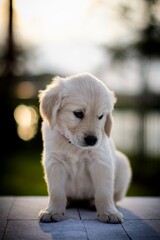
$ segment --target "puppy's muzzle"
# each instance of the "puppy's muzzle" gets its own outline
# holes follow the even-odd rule
[[[96,136],[92,135],[86,135],[88,136],[84,137],[84,139],[86,146],[93,146],[97,143],[97,139],[98,140]]]

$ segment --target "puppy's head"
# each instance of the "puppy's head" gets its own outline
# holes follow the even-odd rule
[[[90,148],[96,146],[100,144],[105,133],[109,138],[112,124],[112,120],[111,113],[113,109],[114,103],[114,95],[102,82],[92,75],[87,73],[85,74],[76,75],[68,78],[62,78],[56,77],[53,81],[46,89],[40,93],[40,112],[43,119],[48,121],[51,128],[55,127],[69,142],[78,147],[85,148]]]

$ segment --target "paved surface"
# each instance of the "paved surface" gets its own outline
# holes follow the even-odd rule
[[[0,197],[0,239],[9,240],[39,240],[43,239],[48,240],[50,239],[55,240],[123,240],[131,239],[142,240],[160,240],[160,198],[140,198],[134,197],[130,198],[126,198],[118,204],[119,209],[124,213],[125,221],[121,224],[108,224],[102,223],[97,220],[95,211],[79,208],[67,209],[68,219],[57,223],[38,223],[37,218],[39,210],[43,209],[47,206],[48,198],[46,197]]]

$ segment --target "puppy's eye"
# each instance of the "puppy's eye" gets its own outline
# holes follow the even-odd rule
[[[73,114],[74,114],[76,118],[83,119],[84,117],[84,113],[81,111],[74,111]]]
[[[101,120],[103,118],[104,114],[103,114],[99,116],[98,119]]]

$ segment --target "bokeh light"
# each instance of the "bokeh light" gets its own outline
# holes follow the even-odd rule
[[[16,97],[18,97],[20,99],[28,99],[34,97],[35,95],[36,90],[34,84],[32,82],[28,81],[23,81],[19,83],[16,88],[16,93],[15,91]]]
[[[14,111],[14,117],[17,124],[17,131],[18,135],[22,140],[27,141],[31,140],[36,134],[37,132],[37,126],[39,117],[38,112],[36,108],[32,106],[27,106],[22,104],[22,105],[17,106],[15,110]]]

